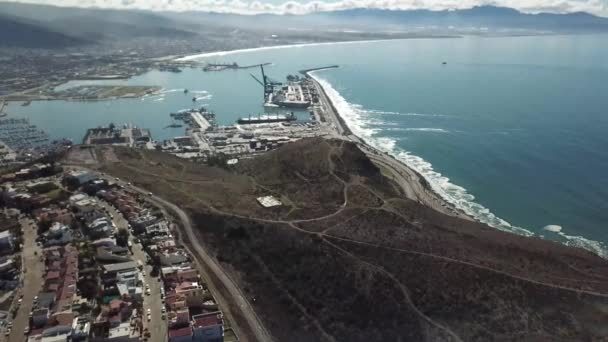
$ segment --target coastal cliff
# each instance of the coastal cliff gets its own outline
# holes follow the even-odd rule
[[[276,341],[486,341],[490,340],[567,341],[600,340],[608,337],[604,324],[608,319],[608,261],[589,252],[540,239],[505,233],[476,222],[444,214],[406,198],[401,187],[388,177],[352,141],[317,139],[302,140],[256,158],[242,161],[233,169],[227,170],[191,164],[155,151],[116,150],[120,162],[106,165],[104,170],[171,200],[190,214],[200,241],[238,285]],[[256,197],[272,194],[284,204],[274,208],[264,208],[256,203]]]

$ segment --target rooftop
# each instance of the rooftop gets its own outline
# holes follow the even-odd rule
[[[103,265],[104,269],[108,272],[117,272],[123,270],[134,269],[138,267],[137,263],[133,261],[129,261],[131,262],[127,262],[112,264]]]
[[[177,329],[170,329],[168,333],[170,338],[182,337],[187,336],[191,336],[192,334],[192,328],[190,326],[186,327]]]
[[[278,206],[282,205],[282,203],[277,199],[273,196],[261,196],[263,197],[258,197],[257,200],[260,204],[261,205],[266,208]]]
[[[209,313],[196,315],[193,316],[194,326],[196,328],[200,328],[223,324],[223,318],[222,314],[219,310],[218,312]]]

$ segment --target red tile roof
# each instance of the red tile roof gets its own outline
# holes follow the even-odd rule
[[[223,322],[222,317],[221,319],[221,314],[210,314],[212,315],[199,316],[195,316],[194,325],[196,328],[207,327],[215,325],[222,324]]]
[[[190,326],[182,328],[169,330],[168,334],[169,336],[169,338],[182,337],[187,336],[191,336],[192,334],[192,330]]]
[[[60,278],[60,273],[57,271],[52,271],[47,273],[46,278],[48,280],[52,280]]]

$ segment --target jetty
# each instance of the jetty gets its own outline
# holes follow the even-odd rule
[[[330,65],[328,66],[317,67],[313,68],[300,70],[299,73],[303,74],[303,75],[307,76],[310,72],[323,70],[328,69],[339,68],[339,65]]]
[[[241,66],[235,62],[230,64],[224,63],[209,63],[203,67],[203,71],[207,72],[214,71],[221,71],[229,69],[236,70],[241,69],[245,69],[256,68],[262,66],[270,65],[271,63],[269,62],[258,64],[251,65]]]

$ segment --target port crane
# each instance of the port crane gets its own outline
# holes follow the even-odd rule
[[[263,64],[260,64],[260,67],[262,76],[262,80],[259,80],[255,75],[251,74],[250,74],[252,78],[258,82],[259,84],[263,86],[264,90],[264,99],[267,99],[269,95],[273,94],[274,92],[274,87],[277,86],[281,87],[283,83],[275,81],[271,79],[266,75],[264,71]]]

